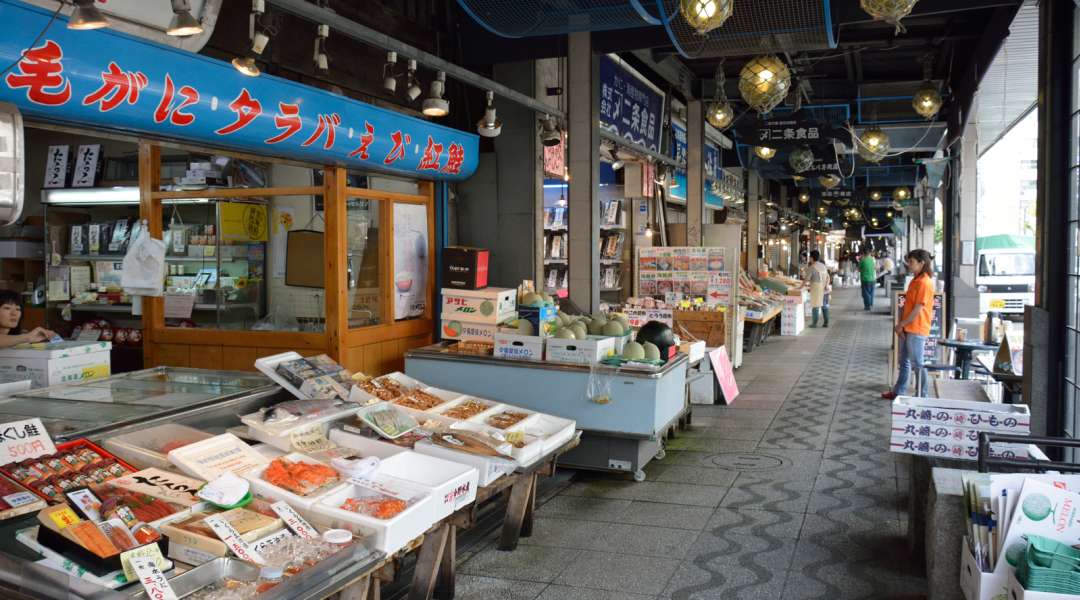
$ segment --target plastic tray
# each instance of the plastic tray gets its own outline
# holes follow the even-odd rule
[[[327,430],[329,423],[354,416],[360,408],[347,402],[340,411],[336,411],[311,419],[301,419],[285,427],[270,429],[265,427],[260,420],[261,413],[254,413],[241,417],[241,421],[248,426],[250,436],[257,441],[268,444],[286,451],[292,451],[291,437],[293,433],[302,431],[309,427],[318,425],[322,427],[324,434]]]
[[[338,483],[327,486],[313,494],[302,496],[277,486],[262,478],[266,466],[244,472],[242,476],[251,483],[253,494],[272,501],[283,500],[295,507],[310,508],[318,501],[330,494],[340,490],[347,485],[344,478],[339,479]],[[290,453],[281,458],[293,462],[315,463],[330,466],[320,461],[300,453]]]
[[[403,435],[416,428],[418,424],[416,420],[410,412],[405,408],[389,402],[384,401],[372,405],[366,406],[360,409],[357,414],[357,418],[382,436],[389,439],[395,439]],[[403,420],[410,425],[407,430],[399,432],[393,435],[389,434],[366,417],[372,412],[390,410],[398,413]]]
[[[153,467],[165,469],[172,468],[168,456],[162,450],[166,443],[177,441],[186,441],[193,443],[213,437],[211,434],[183,425],[169,423],[142,430],[109,438],[103,442],[104,447],[118,457],[141,469]]]

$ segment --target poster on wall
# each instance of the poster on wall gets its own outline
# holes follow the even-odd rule
[[[294,223],[294,208],[274,208],[272,213],[271,230],[271,265],[273,278],[284,279],[286,271],[287,240],[288,234]]]
[[[643,247],[638,249],[638,295],[658,297],[670,302],[700,298],[710,305],[730,305],[734,296],[734,277],[726,269],[726,249],[722,247]]]
[[[427,206],[418,204],[395,203],[393,208],[394,236],[394,247],[395,319],[403,319],[423,316],[427,302],[426,298],[428,266],[428,225]]]

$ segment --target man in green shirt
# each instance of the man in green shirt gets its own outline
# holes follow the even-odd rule
[[[860,274],[861,287],[864,306],[864,310],[869,311],[873,309],[877,271],[876,261],[868,250],[864,249],[860,253],[861,257],[858,263],[858,267]]]

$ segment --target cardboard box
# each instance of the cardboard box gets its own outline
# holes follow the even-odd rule
[[[540,360],[544,359],[545,337],[537,336],[526,336],[518,334],[503,332],[496,332],[494,336],[494,356],[500,358]]]
[[[682,342],[679,346],[679,351],[687,355],[690,363],[693,363],[703,359],[705,356],[707,345],[703,339],[698,341],[690,342]]]
[[[781,336],[796,336],[801,334],[804,330],[806,326],[805,315],[803,308],[804,304],[800,301],[791,301],[786,298],[781,314]]]
[[[518,318],[528,320],[532,325],[534,334],[540,336],[549,337],[554,335],[557,325],[556,317],[557,311],[554,306],[544,306],[539,308],[519,306],[517,310]]]
[[[559,362],[579,364],[592,364],[615,354],[615,338],[589,335],[586,340],[578,340],[555,338],[551,338],[547,340],[546,360],[550,362]]]
[[[91,342],[66,341],[62,342],[27,345],[0,350],[0,374],[5,375],[25,376],[30,379],[34,388],[46,387],[59,384],[100,379],[111,376],[110,342]]]
[[[1028,435],[1030,431],[1030,409],[1025,405],[994,404],[985,402],[901,396],[895,399],[891,408],[893,427],[901,423],[910,423],[932,425],[946,425],[976,429],[983,431],[1021,435]]]
[[[446,286],[452,288],[471,290],[479,290],[487,287],[489,270],[490,254],[488,249],[459,246],[451,246],[443,249],[443,281]]]
[[[517,317],[516,302],[516,290],[505,288],[491,288],[479,290],[467,290],[443,288],[441,313],[443,321],[457,321],[495,325],[504,323]]]
[[[1008,584],[1007,588],[1008,592],[1007,600],[1077,600],[1078,595],[1035,591],[1025,590],[1022,584],[1019,582],[1014,573],[1010,573],[1008,577]]]
[[[444,318],[442,325],[442,339],[447,340],[473,341],[494,343],[495,334],[503,330],[502,326],[491,324],[485,324],[465,322],[457,320],[448,320]],[[507,332],[516,331],[515,329],[506,329]]]

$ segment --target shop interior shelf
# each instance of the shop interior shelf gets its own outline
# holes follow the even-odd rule
[[[126,255],[122,254],[68,254],[63,256],[63,261],[122,261]],[[165,256],[166,262],[216,262],[217,256],[203,256],[199,257],[177,256]],[[246,260],[246,258],[222,257],[222,262],[230,262],[240,260]]]
[[[236,310],[243,309],[258,310],[259,307],[257,303],[230,303],[226,302],[221,305],[221,308],[227,310]],[[204,304],[194,304],[194,310],[210,311],[217,310],[218,305],[211,303]]]
[[[71,310],[75,311],[94,312],[131,313],[132,309],[132,304],[71,304]]]
[[[545,257],[545,263],[556,264],[566,264],[568,261],[568,259],[562,258],[553,258]]]

